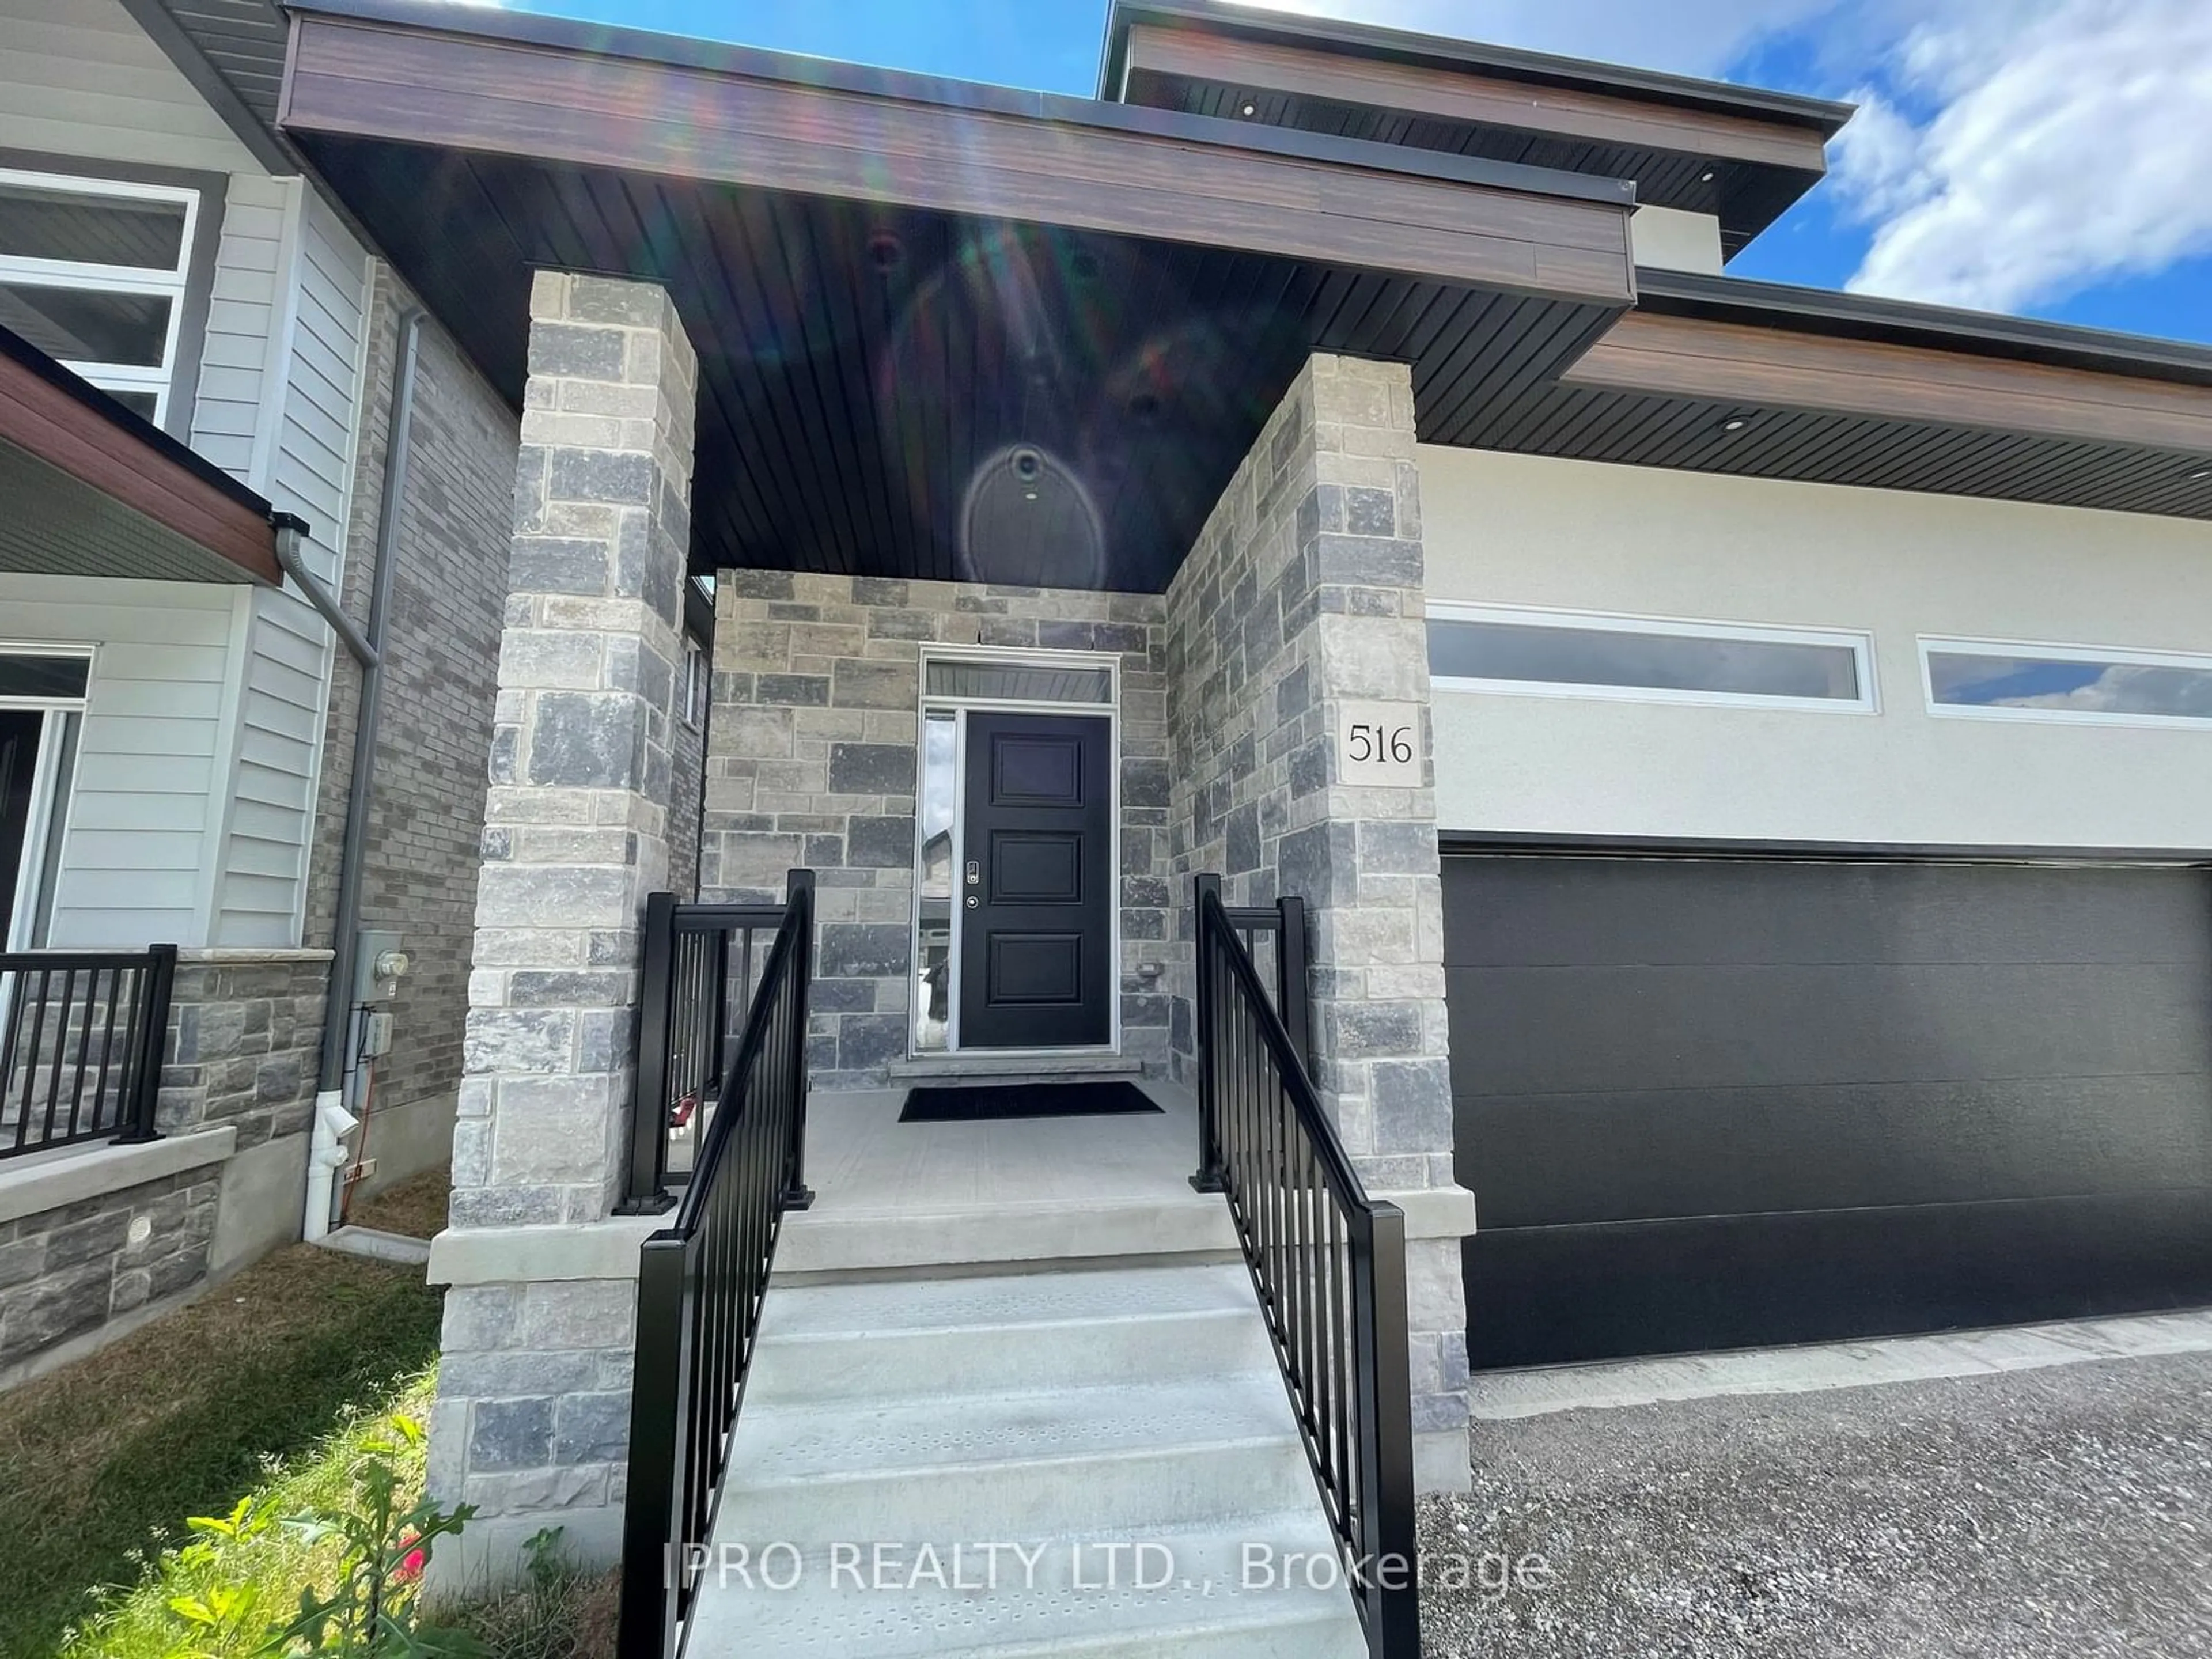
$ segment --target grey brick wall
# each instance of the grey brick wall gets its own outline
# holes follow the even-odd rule
[[[365,1191],[447,1156],[452,1107],[459,1082],[477,866],[507,578],[517,435],[516,416],[434,323],[422,333],[407,480],[388,621],[381,715],[362,889],[363,922],[401,931],[414,963],[393,1002],[395,1048],[378,1063],[374,1109],[386,1120],[381,1143],[373,1124],[369,1152],[380,1163]],[[402,313],[413,297],[387,269],[380,265],[371,320],[369,395],[347,534],[343,603],[349,615],[367,624]],[[307,909],[309,943],[330,945],[361,684],[360,667],[340,650],[326,726]],[[422,1116],[417,1133],[392,1133],[404,1116]]]
[[[1167,1000],[1137,969],[1160,961],[1168,930],[1168,753],[1164,611],[1159,596],[756,571],[724,571],[719,575],[714,708],[709,731],[701,870],[701,896],[714,902],[780,899],[787,870],[803,864],[817,871],[818,942],[811,1060],[817,1083],[829,1087],[880,1083],[886,1065],[908,1055],[921,652],[926,643],[1113,652],[1121,664],[1122,1050],[1164,1075],[1169,1049]]]
[[[191,1288],[206,1276],[216,1223],[220,1169],[211,1166],[117,1191],[74,1205],[0,1224],[0,1376],[62,1341],[85,1335],[148,1304]]]
[[[1340,775],[1334,738],[1341,702],[1379,700],[1416,708],[1430,753],[1423,548],[1410,375],[1407,367],[1320,355],[1309,361],[1218,503],[1167,594],[1169,682],[1173,739],[1172,847],[1179,933],[1170,975],[1177,1062],[1187,1066],[1192,1049],[1189,878],[1218,872],[1231,903],[1263,903],[1295,893],[1309,905],[1315,1082],[1370,1190],[1396,1191],[1453,1185],[1453,1136],[1432,767],[1416,787],[1352,787]],[[1434,1447],[1423,1465],[1431,1484],[1464,1484],[1467,1360],[1459,1240],[1426,1238],[1407,1245],[1416,1428]]]

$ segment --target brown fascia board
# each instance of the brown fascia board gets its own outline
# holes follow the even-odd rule
[[[1736,277],[1639,267],[1639,307],[1645,311],[1753,323],[1832,336],[1959,351],[2142,378],[2166,379],[2212,389],[2212,345],[1908,301]]]
[[[1453,69],[1376,60],[1272,41],[1140,23],[1127,34],[1128,86],[1141,76],[1206,82],[1482,126],[1786,169],[1818,177],[1826,168],[1821,134],[1806,128]]]
[[[545,17],[470,11],[462,27],[453,8],[353,2],[295,12],[280,123],[294,137],[375,139],[1175,241],[1471,286],[1618,306],[1633,298],[1626,224],[1634,188],[1624,182],[1080,100],[965,85],[670,37],[589,28]]]
[[[222,557],[253,580],[274,586],[282,581],[269,503],[158,428],[88,384],[9,331],[0,329],[0,440],[80,481],[170,532]]]
[[[1352,22],[1221,3],[1217,0],[1116,0],[1109,15],[1097,95],[1117,100],[1128,71],[1131,32],[1140,26],[1310,49],[1344,59],[1442,70],[1571,90],[1625,102],[1703,112],[1771,126],[1800,128],[1823,141],[1834,136],[1856,111],[1852,104]]]
[[[2212,353],[2160,350],[2166,345],[1986,317],[1982,332],[1968,332],[1960,313],[1789,290],[1748,294],[1731,309],[1715,291],[1735,279],[1679,279],[1646,271],[1641,309],[1625,314],[1561,379],[1567,386],[1754,407],[1827,412],[2212,455]],[[2182,359],[2192,354],[2204,360],[2194,374]],[[1916,331],[1909,313],[1929,313]],[[1683,303],[1686,287],[1703,302]]]

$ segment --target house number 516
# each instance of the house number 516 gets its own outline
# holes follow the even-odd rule
[[[1383,726],[1354,722],[1349,729],[1349,745],[1352,759],[1359,762],[1385,759],[1405,765],[1414,758],[1411,726],[1402,726],[1387,729]]]
[[[1419,787],[1424,781],[1424,758],[1421,750],[1423,727],[1419,706],[1411,703],[1347,702],[1340,705],[1337,750],[1339,781],[1368,787]]]

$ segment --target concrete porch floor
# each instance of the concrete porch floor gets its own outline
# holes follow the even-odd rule
[[[817,1197],[811,1209],[787,1216],[776,1261],[777,1277],[1009,1262],[1124,1258],[1167,1253],[1234,1253],[1237,1245],[1224,1201],[1189,1188],[1198,1147],[1195,1102],[1188,1091],[1149,1080],[1138,1085],[1164,1109],[1160,1113],[954,1122],[899,1122],[906,1089],[814,1092],[808,1106],[806,1178]]]

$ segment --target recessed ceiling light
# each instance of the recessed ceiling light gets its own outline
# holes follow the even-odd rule
[[[1711,183],[1716,179],[1716,171],[1709,169],[1701,174],[1700,183]]]
[[[1717,423],[1717,431],[1723,434],[1735,434],[1744,429],[1751,423],[1749,416],[1738,415],[1727,417]]]
[[[2212,467],[2203,467],[2193,471],[2186,475],[2189,481],[2195,482],[2212,481]]]
[[[1241,106],[1241,115],[1246,118],[1251,118],[1256,114],[1256,104],[1247,102]]]

